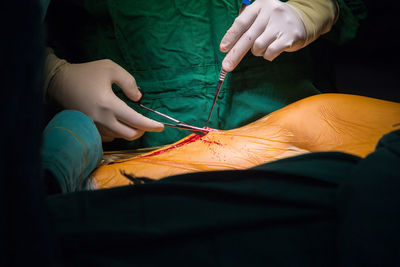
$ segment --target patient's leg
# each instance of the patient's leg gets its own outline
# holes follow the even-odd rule
[[[398,103],[380,100],[372,98],[353,95],[337,94],[323,94],[309,97],[294,103],[271,114],[270,125],[277,125],[293,133],[294,135],[291,141],[294,146],[308,150],[312,152],[319,151],[339,151],[348,153],[363,157],[372,152],[377,142],[384,134],[400,128],[400,104]]]
[[[147,177],[158,179],[173,175],[192,172],[237,169],[244,169],[276,160],[309,152],[322,151],[340,151],[360,156],[364,156],[373,151],[376,143],[382,135],[396,129],[400,129],[400,104],[366,97],[340,94],[324,94],[306,98],[285,107],[241,128],[225,131],[215,130],[204,136],[192,134],[176,143],[155,151],[99,167],[93,175],[100,187],[111,187],[131,183],[121,172],[137,177]]]

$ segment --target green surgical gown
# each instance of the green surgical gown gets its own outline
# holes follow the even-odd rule
[[[48,39],[49,46],[53,47],[58,56],[72,62],[83,62],[107,58],[113,60],[131,73],[144,92],[143,104],[190,124],[203,127],[207,120],[224,54],[219,51],[219,44],[224,34],[236,17],[241,4],[241,0],[221,0],[217,1],[201,0],[85,0],[52,0],[47,13]],[[234,71],[228,75],[223,87],[211,118],[210,127],[221,129],[232,129],[246,124],[299,99],[319,93],[325,88],[316,88],[316,66],[312,60],[310,48],[306,48],[294,53],[284,53],[272,62],[256,57],[249,53]],[[163,133],[147,133],[140,139],[132,142],[118,141],[114,145],[121,148],[146,147],[172,143],[186,136],[188,132],[167,127]],[[358,18],[349,6],[353,6],[360,0],[340,1],[344,16],[338,23],[338,27],[346,30],[334,30],[331,37],[339,42],[352,36],[358,24]],[[115,93],[136,110],[148,117],[163,121],[159,116],[137,107],[115,86]]]

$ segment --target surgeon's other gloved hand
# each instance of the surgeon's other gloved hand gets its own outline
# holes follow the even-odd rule
[[[43,133],[42,152],[42,166],[45,171],[45,178],[48,194],[72,192],[83,189],[91,189],[88,177],[89,175],[101,161],[103,155],[101,139],[100,135],[92,119],[78,111],[70,110],[66,110],[57,114],[49,123],[46,127]]]
[[[220,50],[227,53],[223,61],[222,66],[225,71],[232,71],[239,63],[249,50],[256,56],[262,56],[267,60],[272,61],[283,52],[294,52],[304,47],[316,39],[321,35],[329,31],[336,20],[338,13],[338,7],[335,0],[291,0],[285,3],[278,0],[256,0],[251,5],[246,7],[236,19],[230,29],[227,31],[220,44]]]
[[[150,119],[138,113],[116,96],[112,90],[112,84],[117,84],[122,90],[127,97],[135,101],[141,99],[141,94],[132,75],[115,63],[109,60],[102,60],[79,64],[71,64],[59,59],[49,50],[46,61],[45,68],[45,97],[51,101],[54,101],[59,104],[65,109],[79,110],[93,119],[102,137],[103,141],[110,141],[116,138],[123,138],[127,140],[133,140],[138,138],[143,135],[145,131],[157,132],[161,132],[164,126],[160,123]]]

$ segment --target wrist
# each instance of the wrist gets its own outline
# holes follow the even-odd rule
[[[292,7],[299,15],[304,25],[306,32],[306,37],[305,46],[316,40],[319,36],[328,32],[329,32],[332,27],[336,21],[339,15],[339,8],[338,4],[336,0],[290,0],[285,3]]]
[[[54,83],[55,77],[59,74],[61,70],[69,64],[66,60],[60,59],[55,55],[53,50],[50,48],[46,48],[46,58],[43,73],[43,99],[46,103],[50,99],[53,93],[54,89]]]

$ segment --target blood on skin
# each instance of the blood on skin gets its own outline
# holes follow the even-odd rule
[[[194,133],[186,139],[183,140],[183,141],[171,146],[166,147],[165,149],[161,149],[149,154],[140,156],[142,155],[137,156],[137,158],[150,157],[158,155],[171,150],[196,141],[199,140],[203,141],[205,143],[220,145],[222,145],[222,144],[215,141],[210,141],[201,139],[205,136]],[[211,131],[218,131],[218,130],[207,127],[204,127],[207,129]]]
[[[204,140],[200,139],[202,142],[210,144],[215,144],[221,146],[222,144],[216,141],[212,141]]]

